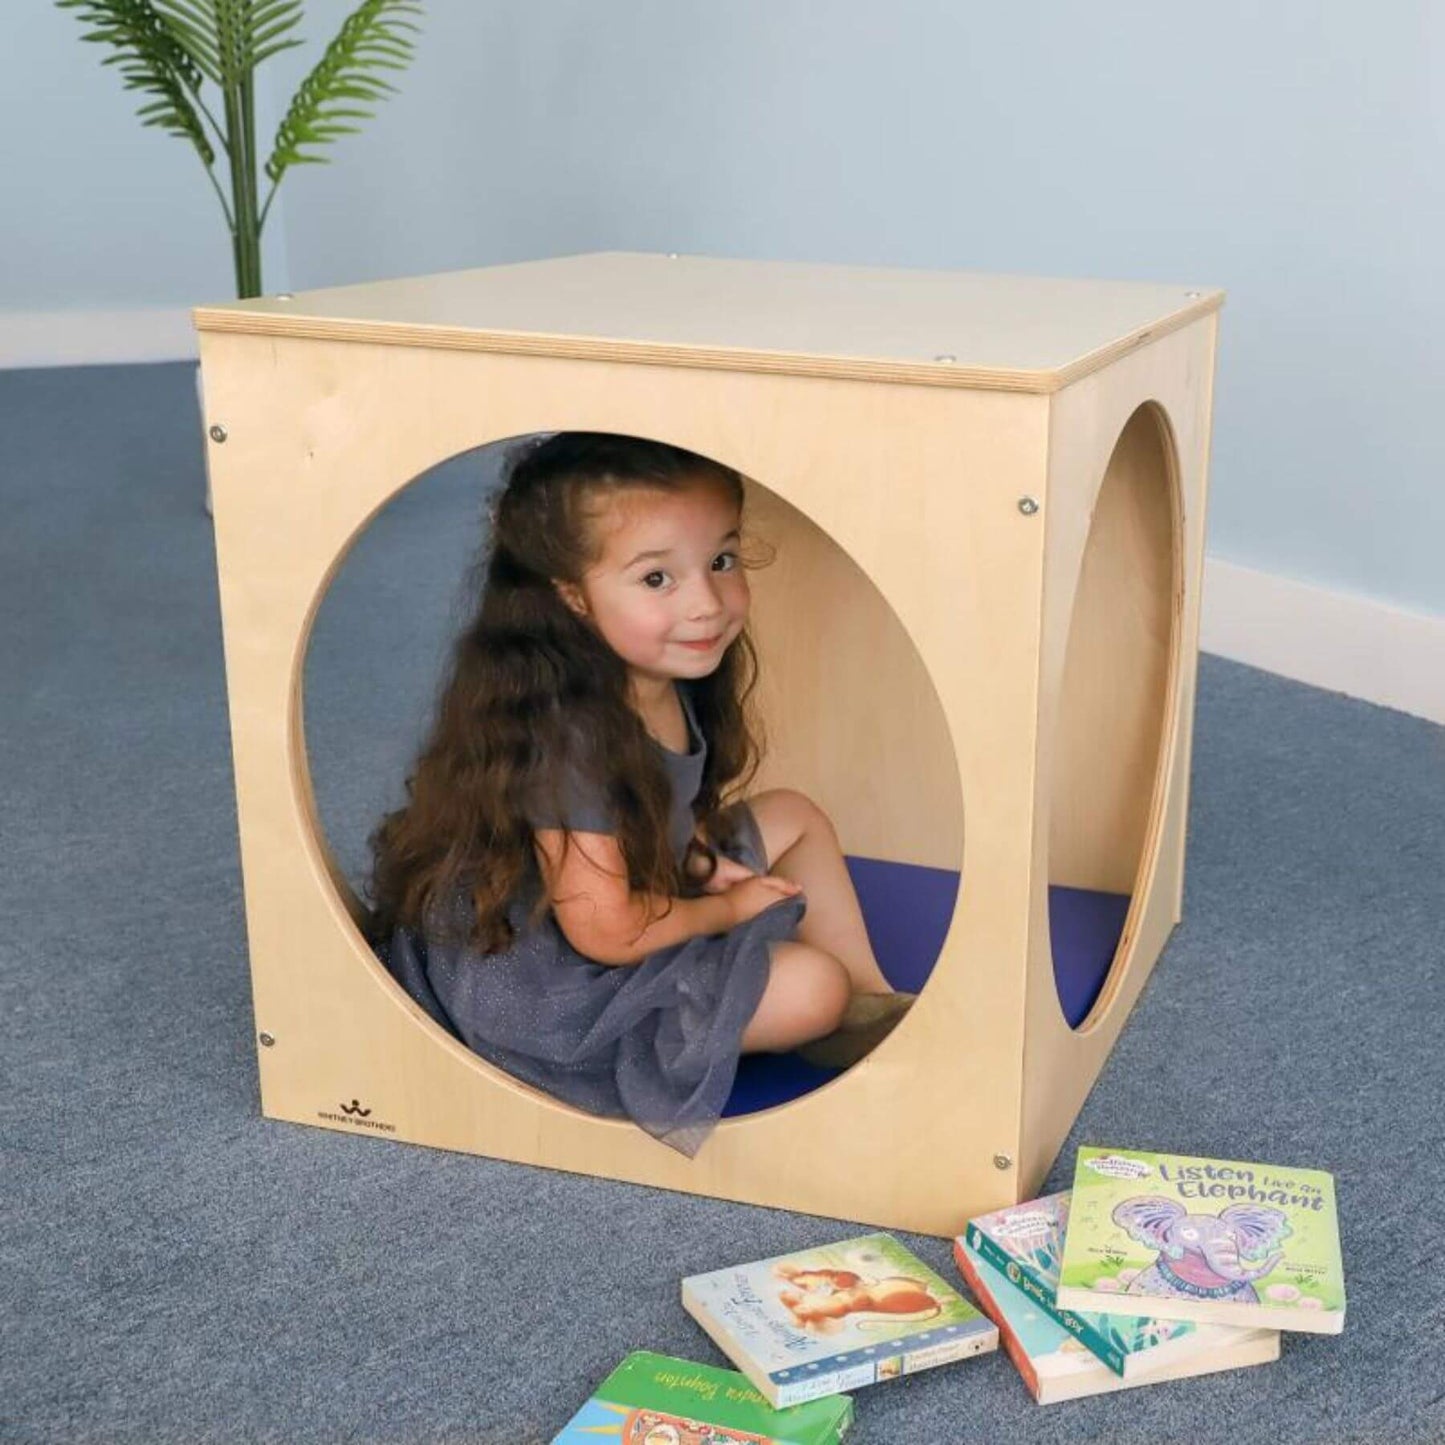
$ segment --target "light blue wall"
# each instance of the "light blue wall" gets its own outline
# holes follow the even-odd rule
[[[337,163],[289,178],[284,223],[293,289],[604,248],[1163,280],[1228,288],[1216,409],[1210,551],[1219,558],[1445,615],[1445,431],[1435,423],[1445,324],[1444,8],[1430,0],[1397,0],[1368,12],[1350,0],[1220,0],[1208,7],[1176,0],[1000,7],[922,0],[868,6],[853,0],[482,0],[465,5],[435,0],[418,60],[378,118],[336,150]],[[104,152],[60,186],[47,206],[32,183],[14,235],[0,241],[0,305],[184,302],[217,289],[213,203],[181,147],[130,126],[115,87],[44,12],[19,20],[27,84],[39,95],[59,74],[78,119],[47,137],[20,174],[104,131]],[[350,6],[345,0],[309,0],[308,49],[273,62],[273,93],[286,96]],[[67,218],[86,218],[105,264],[67,242]],[[137,228],[134,190],[146,192],[154,224]]]
[[[0,327],[6,311],[103,310],[188,305],[235,295],[230,240],[219,201],[206,179],[200,159],[188,142],[142,126],[134,113],[146,101],[123,88],[117,67],[100,65],[111,49],[80,40],[89,27],[43,0],[8,4],[3,26],[10,59],[0,91]],[[267,223],[267,289],[286,289],[283,220],[274,209]],[[266,116],[267,136],[275,129],[274,111],[264,95],[257,106]]]

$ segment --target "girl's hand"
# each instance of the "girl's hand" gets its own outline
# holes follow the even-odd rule
[[[723,853],[710,848],[699,824],[695,831],[684,860],[684,872],[688,879],[698,885],[702,894],[720,894],[739,881],[755,876],[754,871]],[[708,852],[715,852],[716,863],[712,876],[705,879]]]
[[[759,875],[745,865],[723,854],[719,854],[715,871],[712,876],[703,886],[702,891],[706,894],[717,894],[726,892],[735,884]]]
[[[728,927],[735,926],[755,916],[781,900],[798,895],[802,886],[792,880],[771,875],[752,875],[727,889],[721,894],[728,908],[730,920]]]

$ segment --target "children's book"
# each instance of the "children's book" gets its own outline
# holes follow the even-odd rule
[[[551,1445],[593,1445],[610,1440],[615,1445],[836,1445],[853,1421],[852,1399],[838,1395],[784,1410],[773,1409],[740,1373],[642,1351],[628,1355],[554,1440]]]
[[[1132,1150],[1085,1147],[1078,1152],[1057,1300],[1061,1308],[1106,1310],[1110,1313],[1331,1334],[1344,1328],[1345,1297],[1333,1178],[1325,1171]]]
[[[1074,1311],[1060,1306],[1056,1299],[1070,1203],[1067,1190],[970,1220],[965,1235],[955,1242],[955,1259],[961,1243],[972,1247],[1051,1318],[1122,1379],[1131,1380],[1139,1373],[1153,1373],[1174,1358],[1235,1343],[1237,1326],[1200,1326],[1187,1322],[1102,1314],[1096,1302],[1090,1311]]]
[[[997,1349],[997,1326],[891,1235],[879,1233],[691,1277],[682,1281],[683,1306],[774,1406],[786,1406],[869,1385]]]
[[[955,1257],[965,1280],[982,1307],[998,1325],[1002,1343],[1036,1401],[1045,1404],[1269,1362],[1279,1358],[1280,1332],[1206,1326],[1200,1334],[1217,1329],[1227,1340],[1214,1346],[1201,1343],[1184,1355],[1158,1361],[1152,1369],[1137,1369],[1123,1379],[1054,1319],[1041,1305],[1013,1286],[1006,1277],[960,1238],[955,1241]]]

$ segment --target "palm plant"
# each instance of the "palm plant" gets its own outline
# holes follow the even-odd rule
[[[188,140],[197,151],[220,201],[232,237],[238,298],[255,297],[262,292],[260,235],[281,180],[291,166],[329,160],[316,149],[358,129],[354,122],[371,117],[370,107],[396,90],[379,72],[403,70],[410,61],[422,6],[419,0],[361,0],[292,98],[263,169],[271,185],[263,201],[259,198],[254,96],[254,71],[264,61],[303,42],[292,34],[302,19],[302,0],[55,0],[59,8],[76,10],[89,29],[82,38],[112,46],[115,51],[102,64],[119,66],[124,86],[149,98],[137,113],[144,123]],[[220,102],[213,111],[202,92],[206,81],[220,90]],[[226,157],[229,186],[224,188],[215,171],[218,154]]]

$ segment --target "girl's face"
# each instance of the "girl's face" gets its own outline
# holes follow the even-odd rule
[[[738,556],[740,516],[723,489],[701,482],[677,493],[638,487],[607,496],[594,523],[594,542],[600,555],[578,585],[559,581],[556,585],[567,606],[590,622],[627,665],[644,692],[672,679],[702,677],[713,672],[747,620],[750,601],[748,585]]]

